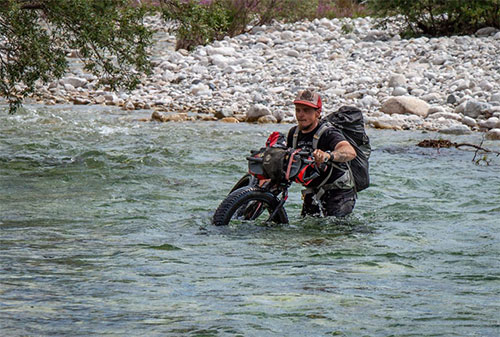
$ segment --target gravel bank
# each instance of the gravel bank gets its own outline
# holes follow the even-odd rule
[[[71,101],[77,104],[103,104],[120,106],[127,110],[140,109],[154,109],[153,118],[160,120],[219,119],[224,121],[293,122],[294,107],[291,101],[298,89],[314,88],[323,94],[325,113],[331,112],[343,105],[356,105],[364,111],[367,124],[376,128],[438,130],[445,133],[463,134],[477,130],[487,131],[489,139],[500,135],[500,32],[494,30],[480,31],[474,36],[460,36],[433,38],[400,39],[395,26],[383,30],[377,29],[373,18],[318,20],[288,24],[274,24],[270,26],[255,27],[248,33],[200,47],[190,54],[184,50],[176,52],[172,49],[175,39],[164,30],[164,25],[158,18],[149,18],[147,23],[158,28],[153,60],[154,74],[144,78],[140,87],[132,92],[114,93],[95,88],[96,78],[81,71],[76,61],[70,75],[41,89],[41,101],[50,105]]]

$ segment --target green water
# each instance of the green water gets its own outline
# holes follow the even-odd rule
[[[0,114],[0,335],[5,336],[334,336],[500,336],[500,158],[489,155],[490,165],[473,165],[474,152],[451,149],[425,149],[414,146],[420,139],[440,137],[439,133],[369,131],[374,149],[371,160],[372,187],[360,193],[353,217],[346,220],[300,218],[300,186],[293,186],[286,207],[290,217],[290,225],[267,227],[246,224],[218,229],[210,224],[211,215],[234,182],[245,172],[248,149],[261,147],[270,131],[285,131],[291,126],[210,123],[145,123],[134,120],[147,114],[128,115],[119,110],[91,107],[32,107],[11,117],[2,107]],[[445,136],[454,140],[481,143],[481,133],[457,138]],[[486,142],[482,145],[498,150],[500,143]]]

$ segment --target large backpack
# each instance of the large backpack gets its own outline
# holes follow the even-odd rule
[[[367,188],[370,184],[369,171],[369,159],[371,152],[371,147],[369,138],[365,131],[363,115],[361,110],[352,106],[342,106],[339,110],[324,117],[321,122],[325,124],[329,124],[341,131],[346,139],[356,151],[356,157],[348,163],[353,174],[356,188],[356,191],[361,191]]]
[[[355,107],[351,106],[342,106],[340,109],[322,118],[320,122],[320,127],[313,137],[313,149],[316,149],[321,135],[331,127],[340,130],[346,139],[356,151],[356,157],[348,163],[348,167],[352,174],[353,184],[357,192],[361,191],[367,188],[370,182],[369,175],[369,159],[371,152],[371,146],[367,135],[364,128],[364,121],[362,111]],[[294,135],[294,144],[298,135],[297,129]]]

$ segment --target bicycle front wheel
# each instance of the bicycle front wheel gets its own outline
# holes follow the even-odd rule
[[[278,206],[279,201],[272,193],[264,191],[257,187],[250,187],[246,186],[238,189],[229,194],[218,207],[213,216],[213,224],[219,226],[228,225],[232,220],[241,221],[248,221],[263,220],[267,219]],[[276,213],[272,220],[274,223],[288,223],[288,219],[285,210],[282,206]]]

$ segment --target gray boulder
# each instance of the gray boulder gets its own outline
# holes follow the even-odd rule
[[[476,36],[488,36],[496,34],[498,31],[499,30],[493,27],[484,27],[486,28],[482,28],[475,32]]]
[[[500,102],[500,93],[494,93],[496,94],[492,94],[490,100],[490,101],[495,102]]]
[[[257,121],[260,117],[265,116],[272,115],[270,109],[262,104],[257,104],[250,106],[250,107],[247,112],[247,122],[253,122]]]
[[[473,100],[468,100],[465,105],[464,111],[464,115],[469,117],[476,118],[477,118],[490,107],[488,104],[480,102]]]
[[[67,77],[62,79],[63,85],[65,84],[69,84],[71,85],[75,88],[84,87],[88,82],[86,79],[78,77]]]
[[[218,119],[222,119],[230,117],[233,117],[233,111],[228,107],[223,107],[221,110],[217,110],[214,114],[214,116]]]

